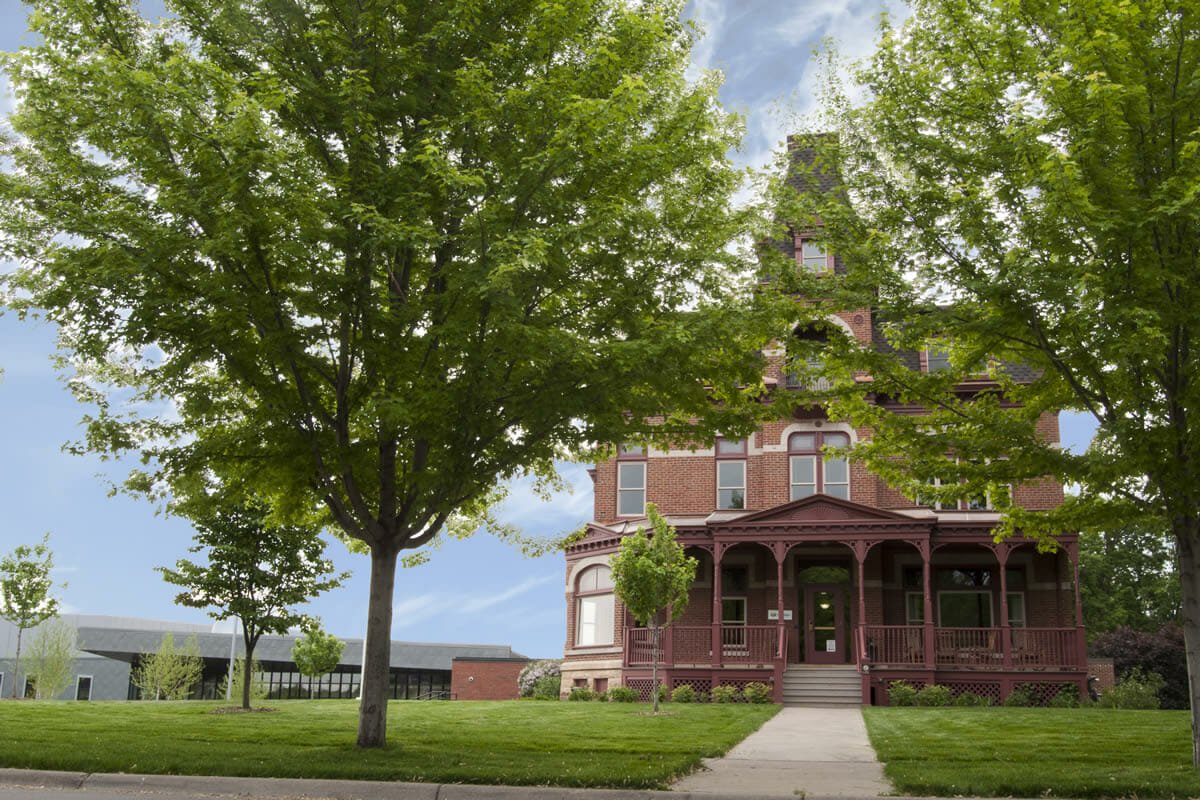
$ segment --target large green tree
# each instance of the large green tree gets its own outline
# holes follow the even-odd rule
[[[1167,625],[1178,624],[1180,616],[1180,585],[1175,566],[1174,545],[1160,528],[1141,525],[1128,525],[1116,529],[1084,532],[1080,537],[1081,589],[1084,615],[1090,640],[1123,627],[1145,632],[1156,632]]]
[[[174,569],[158,568],[167,582],[185,589],[174,598],[177,604],[197,608],[210,608],[209,615],[218,620],[234,618],[240,621],[245,651],[241,706],[249,710],[255,647],[264,633],[284,634],[310,620],[299,608],[325,591],[340,586],[350,573],[333,574],[333,563],[324,557],[325,544],[315,529],[302,525],[273,524],[266,509],[254,503],[206,503],[207,511],[196,517],[195,545],[189,551],[204,555],[205,564],[181,558]]]
[[[49,548],[49,534],[45,534],[38,545],[18,545],[13,552],[0,557],[0,617],[12,623],[17,629],[17,637],[14,663],[12,697],[16,699],[23,635],[25,631],[57,616],[59,603],[51,594],[54,585],[50,574],[53,567],[53,555]]]
[[[878,431],[858,455],[914,495],[934,476],[944,498],[990,492],[1007,513],[1002,533],[1022,532],[1051,546],[1056,533],[1141,521],[1169,533],[1178,554],[1196,740],[1195,761],[1200,766],[1200,297],[1200,24],[1195,4],[1162,0],[1081,0],[1064,5],[1026,0],[918,0],[902,27],[884,26],[878,52],[850,73],[865,97],[833,89],[824,126],[836,135],[814,138],[817,171],[797,177],[803,187],[823,174],[836,188],[797,199],[787,212],[803,226],[819,213],[827,246],[845,258],[847,276],[821,282],[831,302],[844,308],[872,307],[894,349],[946,351],[950,368],[921,375],[889,348],[862,349],[831,333],[827,356],[843,379],[869,380],[877,406],[849,390],[834,398],[832,409]],[[1095,441],[1086,454],[1071,454],[1050,442],[1044,416],[1061,408],[1086,412],[1098,423]],[[1082,487],[1054,511],[1030,512],[1010,505],[1005,485],[1039,480],[1042,475]],[[813,292],[816,278],[797,281],[801,290]],[[926,415],[893,411],[927,409]]]
[[[677,541],[675,529],[658,513],[654,503],[649,503],[645,509],[652,529],[650,536],[642,526],[633,534],[622,539],[618,553],[611,558],[614,592],[638,624],[649,627],[652,635],[652,680],[651,689],[654,713],[658,713],[659,693],[657,670],[662,631],[686,611],[691,586],[696,577],[697,559],[686,555],[683,545]]]
[[[1,253],[22,263],[8,281],[10,306],[46,309],[78,374],[71,386],[100,410],[88,420],[85,446],[101,452],[141,451],[148,468],[129,477],[128,489],[187,497],[216,475],[229,487],[269,499],[277,514],[304,516],[319,506],[323,520],[370,551],[372,568],[359,744],[383,745],[395,570],[400,553],[423,547],[445,528],[464,534],[485,521],[506,480],[522,473],[550,476],[555,459],[590,446],[645,435],[653,415],[669,414],[650,434],[665,438],[698,420],[702,430],[731,429],[756,402],[760,380],[758,317],[741,304],[764,296],[741,292],[740,271],[753,260],[738,243],[753,216],[730,203],[742,177],[727,161],[741,128],[717,106],[715,76],[687,77],[693,31],[680,20],[681,0],[446,0],[429,4],[354,0],[166,0],[172,17],[152,26],[127,1],[29,0],[35,45],[4,58],[16,100],[0,186]]]

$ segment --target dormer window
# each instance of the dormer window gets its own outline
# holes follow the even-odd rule
[[[948,350],[936,345],[929,345],[925,351],[925,356],[926,372],[931,374],[933,373],[947,370],[951,367]]]
[[[813,239],[802,239],[800,245],[800,264],[805,271],[816,273],[832,272],[832,259],[822,246]]]

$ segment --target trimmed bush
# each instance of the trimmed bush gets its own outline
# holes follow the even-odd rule
[[[547,676],[559,676],[561,672],[561,662],[557,660],[541,660],[531,662],[522,669],[518,677],[519,697],[534,697],[534,688],[538,681]]]
[[[1155,672],[1145,673],[1139,668],[1132,668],[1124,678],[1100,697],[1099,705],[1105,708],[1152,710],[1161,708],[1159,696],[1167,682]]]
[[[917,706],[932,707],[943,707],[950,706],[952,702],[952,696],[949,687],[942,685],[934,684],[930,684],[917,691],[915,697],[915,702]]]
[[[959,694],[953,701],[953,705],[957,707],[984,707],[992,705],[992,698],[967,691]]]
[[[669,692],[665,684],[659,683],[657,687],[657,691],[659,703],[664,703],[668,701],[669,697]]]
[[[713,688],[711,694],[711,700],[715,703],[735,703],[740,699],[741,693],[739,689],[735,686],[729,685],[718,685]]]
[[[561,676],[558,674],[548,674],[542,676],[534,685],[532,692],[532,697],[541,700],[559,700],[561,696]]]
[[[1080,696],[1078,684],[1065,684],[1060,686],[1058,691],[1047,703],[1047,707],[1058,708],[1076,708],[1080,706]]]
[[[693,703],[698,701],[697,694],[693,686],[685,683],[675,687],[671,694],[671,701],[679,703]]]
[[[591,701],[597,698],[597,694],[587,687],[573,687],[570,692],[567,698],[570,701]]]
[[[761,682],[748,682],[743,689],[743,695],[748,702],[755,704],[763,704],[772,702],[772,691],[770,686]]]
[[[1028,683],[1024,683],[1017,686],[1003,701],[1003,705],[1007,707],[1031,707],[1038,704],[1035,687]]]
[[[1115,675],[1119,684],[1135,669],[1140,669],[1142,676],[1156,672],[1163,680],[1163,686],[1158,690],[1162,709],[1189,709],[1189,694],[1186,667],[1186,656],[1182,630],[1178,626],[1168,625],[1156,633],[1120,628],[1099,636],[1095,641],[1094,650],[1097,655],[1111,657],[1114,662]]]
[[[634,689],[624,686],[616,686],[609,689],[607,693],[607,699],[609,702],[632,703],[637,701],[638,695]]]
[[[890,683],[888,689],[889,704],[892,706],[912,706],[916,705],[916,701],[917,689],[906,681],[898,680]]]

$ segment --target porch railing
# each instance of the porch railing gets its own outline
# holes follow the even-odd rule
[[[924,665],[924,626],[866,626],[865,633],[866,644],[865,651],[868,662],[887,664],[903,664]]]
[[[940,666],[1002,667],[1003,649],[1001,638],[1002,628],[955,628],[939,627],[936,631],[936,663]]]
[[[1075,628],[1011,628],[1012,658],[1014,667],[1079,667],[1079,631]]]
[[[722,664],[772,664],[780,654],[778,626],[722,625],[721,630]],[[673,664],[708,664],[712,662],[712,649],[713,635],[711,626],[672,626],[663,631],[657,660],[664,665],[669,650]],[[630,666],[643,666],[653,664],[653,630],[646,628],[633,628],[626,631],[626,663]]]

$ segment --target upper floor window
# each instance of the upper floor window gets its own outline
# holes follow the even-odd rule
[[[970,495],[963,499],[940,500],[932,496],[919,495],[916,499],[916,504],[938,510],[994,510],[997,497],[1007,497],[1011,492],[1011,486],[1006,484],[991,485],[986,491]],[[937,477],[926,479],[926,485],[933,487],[938,487],[951,484]]]
[[[611,569],[603,565],[596,565],[583,570],[576,582],[576,644],[582,646],[604,645],[614,643],[614,599]]]
[[[933,373],[950,369],[949,352],[943,347],[935,345],[930,345],[925,349],[926,372]]]
[[[822,246],[812,239],[802,239],[800,247],[801,252],[800,259],[801,265],[805,271],[817,273],[832,272],[832,259]]]
[[[639,516],[644,514],[646,498],[646,472],[645,449],[640,445],[623,444],[618,447],[617,480],[617,512],[619,516]]]
[[[742,509],[746,507],[746,462],[747,444],[745,439],[729,439],[721,437],[716,440],[717,509]]]
[[[821,493],[849,500],[849,462],[844,456],[824,454],[822,448],[842,448],[850,446],[850,437],[845,432],[795,432],[788,439],[790,478],[790,499],[794,501],[817,493]]]

